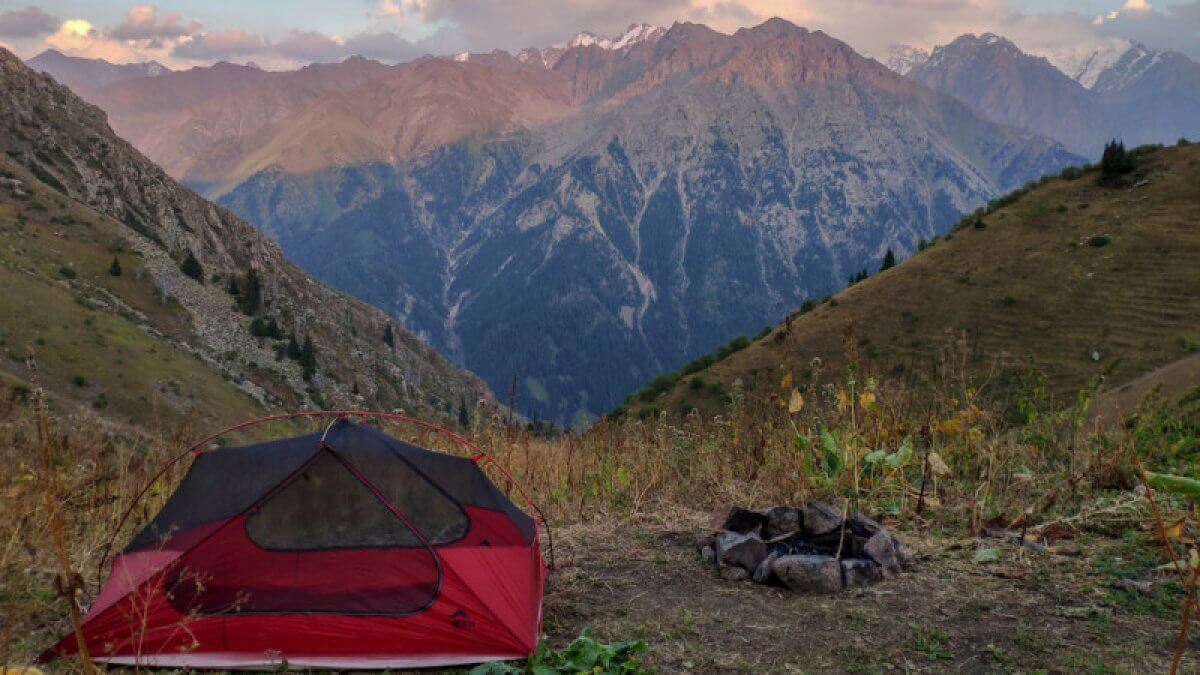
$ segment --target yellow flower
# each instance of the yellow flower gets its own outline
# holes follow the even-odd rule
[[[786,391],[792,383],[793,379],[793,375],[790,371],[783,376],[780,385],[781,389]]]
[[[876,404],[876,396],[874,392],[870,391],[865,391],[860,396],[860,405],[864,408],[869,410],[874,408]]]
[[[788,411],[793,414],[798,412],[803,408],[804,404],[803,398],[797,389],[793,388],[791,392],[790,399],[788,405]]]
[[[839,411],[846,411],[849,407],[849,396],[845,389],[840,389],[837,394],[837,404]]]

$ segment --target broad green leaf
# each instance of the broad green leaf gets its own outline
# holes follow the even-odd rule
[[[987,548],[983,549],[978,549],[973,556],[973,562],[979,564],[995,562],[999,560],[1000,556],[1000,550],[997,548]]]
[[[1200,481],[1195,479],[1181,476],[1146,471],[1146,476],[1151,486],[1170,492],[1191,497],[1200,497]]]

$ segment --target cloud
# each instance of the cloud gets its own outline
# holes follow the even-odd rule
[[[19,39],[24,38],[34,38],[53,33],[59,26],[59,20],[38,7],[30,5],[23,9],[0,12],[0,37]]]
[[[103,35],[89,22],[83,19],[71,19],[62,23],[56,31],[44,40],[44,46],[58,50],[66,54],[80,57],[104,59],[111,62],[122,63],[139,60],[140,55],[134,48],[119,40],[114,40]]]
[[[346,56],[345,41],[335,36],[331,37],[315,31],[309,31],[291,30],[285,38],[274,44],[264,43],[265,50],[275,55],[300,61],[326,61],[337,60]]]
[[[263,54],[266,43],[261,36],[246,31],[236,27],[199,34],[177,45],[172,52],[173,56],[182,58],[200,60],[222,60]]]
[[[125,14],[124,20],[109,31],[109,37],[120,40],[148,40],[157,41],[174,39],[193,35],[199,32],[202,27],[198,21],[189,21],[185,24],[178,13],[170,12],[163,15],[160,21],[157,6],[150,4],[132,6]]]
[[[1095,30],[1101,35],[1119,37],[1139,42],[1152,48],[1167,49],[1181,52],[1193,59],[1200,60],[1200,0],[1165,6],[1161,9],[1151,8],[1148,3],[1126,2],[1127,7],[1131,4],[1146,5],[1144,9],[1136,8],[1132,11],[1120,11],[1098,18],[1094,25]]]

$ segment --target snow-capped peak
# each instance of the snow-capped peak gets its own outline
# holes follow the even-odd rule
[[[906,75],[914,69],[929,59],[931,52],[922,48],[904,44],[894,44],[888,47],[888,55],[885,64],[889,69],[901,75]]]
[[[565,49],[595,45],[607,50],[619,50],[642,42],[655,40],[664,33],[665,29],[646,23],[634,23],[618,36],[612,38],[595,34],[590,32],[580,32],[567,41],[553,46],[552,48]]]
[[[1109,37],[1097,42],[1030,49],[1028,53],[1046,58],[1056,68],[1088,89],[1094,88],[1103,74],[1117,65],[1130,50],[1136,48],[1135,44],[1123,38]]]

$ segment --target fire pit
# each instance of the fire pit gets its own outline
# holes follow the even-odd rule
[[[775,506],[759,512],[732,505],[720,506],[711,514],[708,531],[696,544],[701,556],[716,565],[722,578],[730,581],[750,579],[757,583],[784,586],[801,593],[832,593],[847,589],[864,587],[897,576],[914,561],[911,550],[875,521],[857,512],[844,518],[842,512],[822,502],[812,501],[801,507]]]

